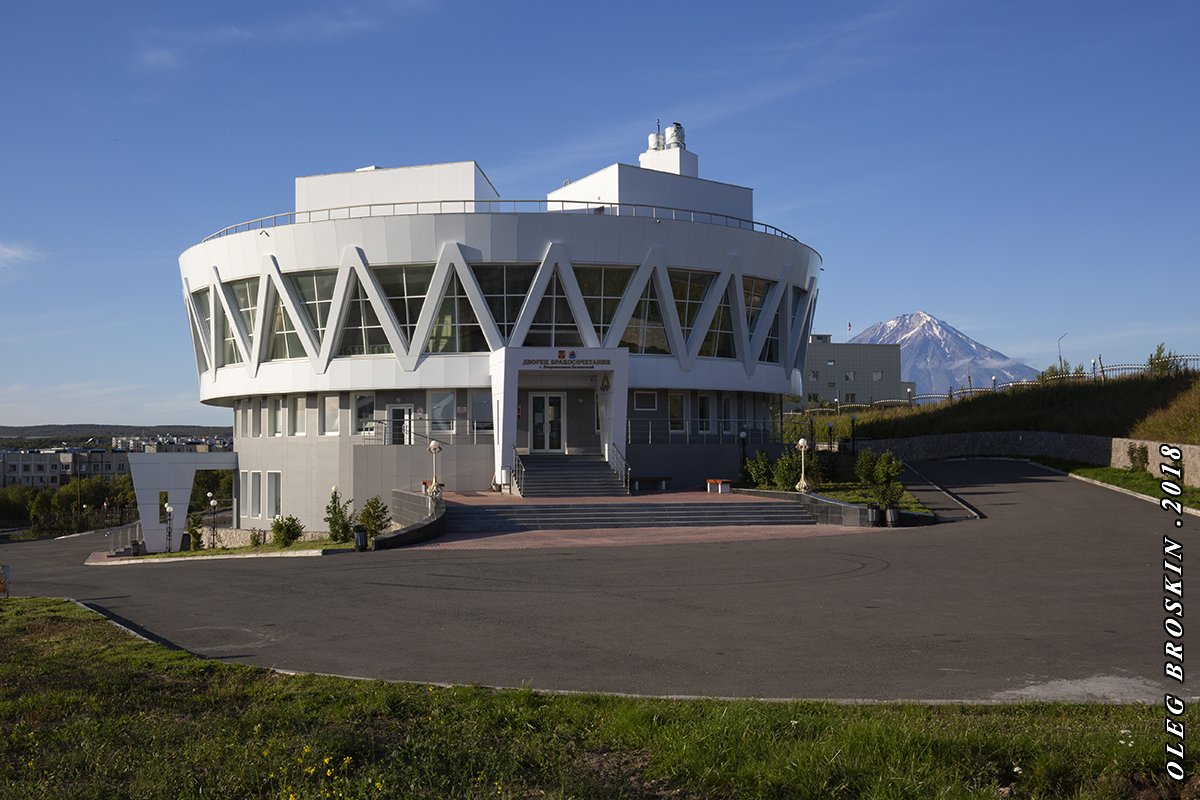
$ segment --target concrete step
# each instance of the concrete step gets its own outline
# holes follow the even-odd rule
[[[813,518],[801,505],[786,503],[752,503],[632,504],[585,504],[517,506],[448,506],[446,520],[450,532],[505,531],[552,529],[591,529],[600,530],[618,528],[763,526],[816,524]]]

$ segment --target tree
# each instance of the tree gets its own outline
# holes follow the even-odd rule
[[[349,542],[352,538],[352,527],[354,520],[354,515],[350,510],[353,500],[342,501],[341,496],[336,487],[332,490],[330,502],[326,507],[326,515],[324,519],[328,526],[330,538],[333,542]]]
[[[280,516],[274,519],[272,525],[273,541],[275,545],[282,547],[288,547],[301,537],[304,527],[295,516],[290,515],[286,517]]]
[[[1177,354],[1165,348],[1165,343],[1159,343],[1147,362],[1147,370],[1150,375],[1159,376],[1174,375],[1183,372],[1183,366]]]
[[[373,538],[385,531],[391,520],[390,511],[378,496],[373,496],[364,505],[358,515],[358,520],[366,529],[368,536]]]

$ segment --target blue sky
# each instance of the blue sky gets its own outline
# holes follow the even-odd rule
[[[229,424],[229,412],[201,406],[179,286],[177,254],[225,224],[291,210],[295,175],[471,159],[479,162],[505,198],[531,198],[616,161],[634,163],[657,119],[684,122],[703,177],[754,187],[756,218],[789,231],[826,258],[815,330],[834,333],[836,341],[895,315],[924,309],[992,347],[1041,369],[1056,360],[1059,335],[1064,356],[1075,363],[1143,361],[1160,340],[1177,352],[1200,353],[1200,50],[1200,5],[1193,2],[817,2],[762,4],[397,2],[352,0],[344,3],[36,3],[9,8],[0,40],[0,425],[69,422]]]

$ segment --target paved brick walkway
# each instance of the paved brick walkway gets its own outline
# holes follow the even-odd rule
[[[606,547],[793,539],[861,533],[870,529],[835,526],[796,525],[792,526],[708,526],[660,528],[631,528],[607,530],[546,530],[494,533],[483,531],[471,533],[452,533],[410,549],[435,550],[497,550],[576,547]],[[724,494],[690,491],[649,492],[623,497],[524,498],[517,495],[488,492],[445,493],[448,505],[480,506],[545,505],[692,503],[696,504],[784,502],[789,501],[729,493]]]

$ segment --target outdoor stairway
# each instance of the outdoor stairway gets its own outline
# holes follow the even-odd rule
[[[647,528],[806,525],[815,524],[815,520],[801,504],[789,502],[616,503],[578,504],[495,505],[479,506],[461,505],[447,502],[446,523],[448,533],[498,533],[537,530],[608,530],[620,528]]]
[[[611,468],[602,455],[539,455],[531,454],[520,457],[525,469],[522,496],[533,497],[623,496],[628,494],[619,477]]]

